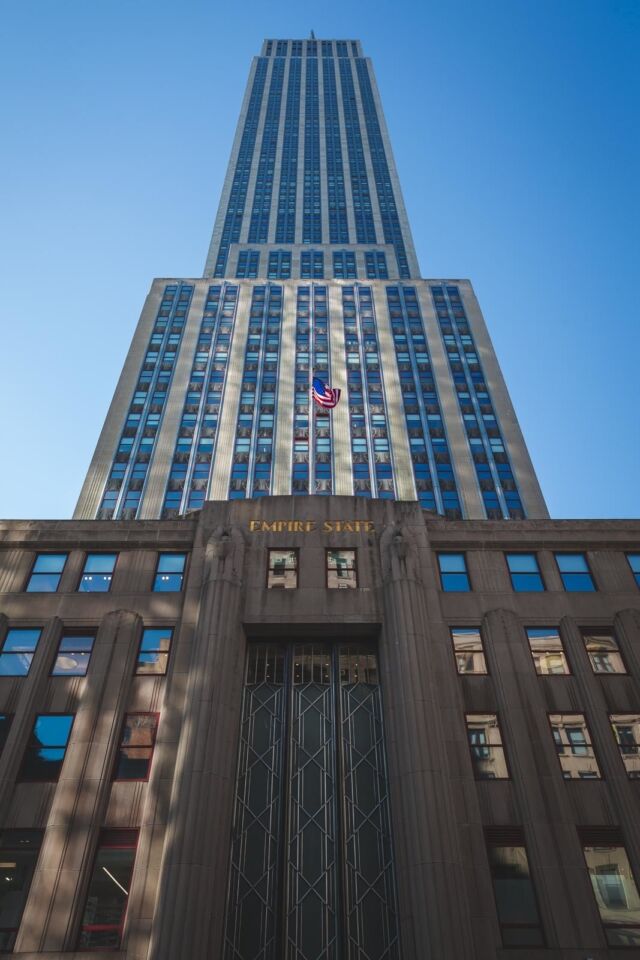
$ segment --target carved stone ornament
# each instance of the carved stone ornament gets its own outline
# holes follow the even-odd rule
[[[393,522],[385,527],[380,539],[380,549],[383,580],[402,578],[420,580],[418,549],[415,539],[409,528],[397,522]]]
[[[220,525],[214,531],[207,544],[206,551],[206,559],[212,579],[223,579],[240,580],[242,576],[244,561],[245,542],[242,532],[237,526],[229,525]]]

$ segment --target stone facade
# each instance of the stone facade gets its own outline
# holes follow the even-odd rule
[[[105,955],[136,960],[221,958],[245,657],[251,641],[367,641],[377,646],[383,702],[401,949],[403,960],[492,960],[516,955],[527,960],[603,960],[620,954],[606,942],[580,845],[578,828],[618,828],[636,878],[640,879],[640,780],[628,779],[607,715],[640,713],[640,595],[625,553],[640,553],[640,521],[446,521],[407,503],[348,497],[281,497],[207,503],[202,511],[174,521],[14,521],[0,524],[0,643],[9,628],[41,626],[42,634],[27,677],[0,677],[0,709],[14,718],[0,761],[0,803],[3,829],[43,829],[44,837],[13,952],[24,957],[85,957],[76,947],[98,836],[103,828],[139,831],[121,950]],[[502,943],[485,843],[486,831],[499,827],[523,832],[546,947],[509,949]],[[37,712],[76,715],[58,783],[20,782],[19,770]],[[546,714],[585,714],[602,774],[600,780],[563,780]],[[114,782],[113,771],[124,715],[136,711],[158,712],[160,718],[149,778],[144,782]],[[475,780],[464,714],[497,714],[510,772],[509,780]],[[559,626],[571,673],[560,677],[536,674],[523,627]],[[62,629],[95,629],[96,640],[86,677],[50,676]],[[580,628],[614,629],[628,672],[601,676],[592,672]],[[134,674],[141,629],[174,626],[167,677]],[[458,675],[450,632],[451,627],[481,626],[488,674]],[[118,553],[111,589],[105,593],[77,593],[86,552]],[[565,592],[553,552],[585,553],[598,590],[588,593]],[[51,593],[25,593],[35,554],[69,553],[58,590]],[[512,588],[504,552],[536,553],[546,590],[520,594]],[[151,590],[159,551],[189,554],[182,592],[156,593]],[[298,589],[266,589],[268,549],[298,550]],[[357,550],[357,589],[327,589],[325,549]],[[465,554],[472,590],[449,593],[440,588],[437,553]]]

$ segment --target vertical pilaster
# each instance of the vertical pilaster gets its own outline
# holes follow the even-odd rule
[[[255,193],[256,182],[263,139],[266,114],[269,101],[275,58],[270,58],[268,64],[258,123],[251,164],[243,218],[238,242],[242,244],[248,243],[248,238]]]
[[[349,405],[345,351],[344,325],[342,311],[342,286],[333,282],[327,285],[328,297],[331,386],[341,390],[341,400],[331,412],[333,451],[334,485],[334,494],[353,496],[353,475],[349,412]],[[310,436],[310,448],[313,441]]]
[[[276,414],[276,420],[272,495],[291,494],[293,432],[295,393],[296,303],[297,286],[286,282],[283,286],[283,316],[281,336],[279,372]]]

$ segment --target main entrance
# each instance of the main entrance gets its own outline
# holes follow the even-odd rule
[[[321,645],[306,643],[279,644],[250,643],[247,650],[226,915],[225,960],[399,960],[399,949],[388,784],[377,657],[374,646],[347,644]]]

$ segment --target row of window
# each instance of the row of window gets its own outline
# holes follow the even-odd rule
[[[565,592],[593,592],[597,590],[596,584],[585,554],[577,553],[554,552],[554,556]],[[536,553],[506,553],[505,557],[514,592],[540,592],[546,589],[539,567]],[[465,553],[438,553],[438,563],[442,590],[446,592],[471,592],[472,586],[467,567]],[[640,553],[627,553],[626,558],[636,583],[640,588]]]
[[[595,753],[589,728],[584,713],[551,713],[548,717],[556,751],[564,779],[601,779],[602,775]],[[478,714],[468,712],[465,716],[468,740],[475,777],[479,780],[496,779],[509,779],[510,775],[497,714],[488,713]],[[640,714],[609,714],[610,723],[628,778],[640,780]]]
[[[326,586],[330,589],[348,589],[357,587],[356,550],[326,549],[325,557]],[[267,588],[271,589],[278,588],[287,589],[298,588],[298,551],[294,549],[279,550],[271,548],[268,552],[267,583]]]
[[[279,57],[285,57],[289,55],[294,58],[302,57],[304,52],[307,56],[316,57],[320,46],[323,57],[330,58],[334,57],[334,41],[325,41],[308,40],[304,41],[266,40],[265,56],[271,56],[275,47],[275,55]],[[350,50],[353,57],[359,57],[357,41],[335,41],[335,46],[338,57],[348,57]]]
[[[302,279],[324,279],[325,274],[324,261],[324,252],[310,250],[301,252],[300,275]],[[254,279],[260,276],[260,250],[241,250],[238,255],[235,276],[240,279]],[[333,278],[338,279],[356,279],[358,275],[355,251],[335,251],[333,255]],[[268,279],[291,279],[291,251],[269,251],[268,268]],[[366,279],[389,279],[385,251],[366,251],[365,256]]]
[[[25,587],[26,592],[36,593],[57,591],[69,554],[65,553],[41,553],[37,554]],[[77,592],[109,592],[117,560],[118,553],[90,553],[86,555],[85,562],[77,587]],[[151,589],[155,592],[178,592],[182,590],[187,554],[181,553],[159,553]]]
[[[71,631],[65,629],[62,633],[50,672],[50,676],[86,676],[96,637],[95,629],[75,629]],[[28,675],[42,632],[40,627],[9,628],[0,651],[0,677],[22,677]],[[135,673],[139,675],[162,675],[166,674],[173,631],[171,627],[143,628],[136,660]]]

